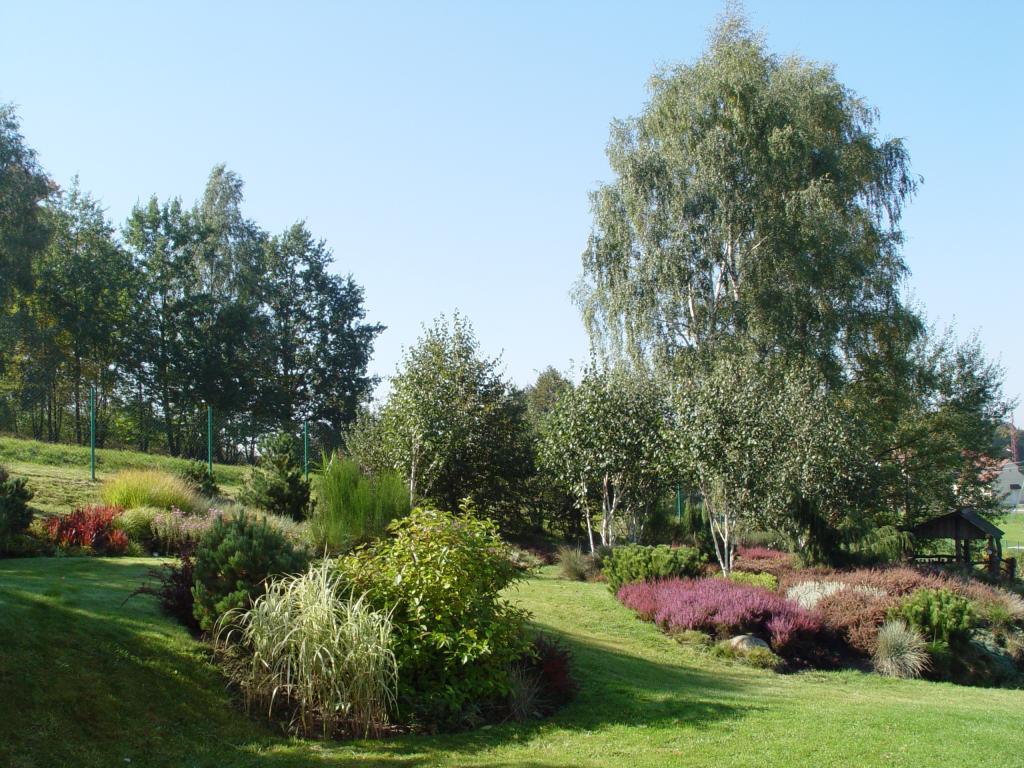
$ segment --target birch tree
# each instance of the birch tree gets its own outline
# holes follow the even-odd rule
[[[652,507],[658,497],[674,480],[667,430],[670,421],[667,403],[662,393],[649,378],[619,371],[609,372],[592,370],[586,373],[579,386],[562,394],[551,410],[545,424],[540,454],[543,465],[576,494],[585,521],[590,550],[595,550],[594,527],[590,507],[590,495],[596,492],[601,501],[599,537],[602,545],[613,546],[621,532],[634,542],[639,540]]]
[[[873,108],[836,79],[833,66],[771,54],[741,16],[727,15],[711,36],[707,51],[695,63],[662,68],[649,80],[650,99],[640,116],[612,122],[607,154],[615,178],[592,193],[593,228],[583,255],[583,275],[575,294],[597,349],[670,368],[686,353],[732,338],[744,338],[762,352],[779,350],[809,356],[834,379],[851,349],[863,344],[875,322],[905,313],[898,291],[907,269],[900,253],[902,206],[917,188],[903,141],[878,137]]]

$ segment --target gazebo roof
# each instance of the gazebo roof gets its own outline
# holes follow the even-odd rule
[[[979,515],[971,507],[963,507],[947,514],[928,520],[918,525],[911,531],[916,538],[923,539],[941,539],[945,538],[966,540],[979,539],[984,539],[989,536],[999,539],[1003,536],[1003,531]]]

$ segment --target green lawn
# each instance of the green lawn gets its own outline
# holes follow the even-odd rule
[[[996,525],[1004,531],[1003,546],[1005,556],[1015,556],[1020,560],[1024,560],[1024,508],[1018,511],[1010,512],[1000,519],[996,521]]]
[[[9,437],[0,437],[0,465],[7,467],[12,474],[28,478],[30,488],[35,494],[31,506],[40,512],[52,514],[69,512],[75,505],[99,502],[99,485],[102,480],[123,469],[152,468],[175,472],[180,471],[189,463],[183,459],[113,449],[96,449],[97,482],[93,483],[89,476],[89,447],[61,444],[55,444]],[[242,484],[247,468],[243,466],[214,464],[214,474],[225,496],[234,497]]]
[[[341,744],[293,741],[248,718],[236,708],[201,645],[157,613],[150,597],[124,601],[153,560],[60,558],[0,561],[0,765],[16,768],[70,766],[453,766],[721,766],[908,766],[1009,765],[1004,756],[1016,753],[1017,718],[1024,692],[961,688],[945,684],[895,681],[853,672],[781,676],[712,659],[679,646],[619,606],[603,585],[561,581],[551,568],[513,590],[514,597],[533,612],[537,624],[566,638],[573,648],[582,689],[579,699],[548,722],[522,725],[511,724],[445,737],[410,736],[379,742]]]

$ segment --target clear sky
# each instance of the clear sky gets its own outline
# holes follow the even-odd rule
[[[638,113],[646,99],[645,81],[658,63],[692,60],[700,54],[721,2],[302,3],[57,3],[1,1],[0,6],[0,100],[18,104],[25,135],[52,176],[63,185],[76,173],[120,224],[136,201],[152,194],[196,199],[212,166],[222,161],[246,180],[246,214],[273,232],[301,218],[333,247],[337,267],[364,285],[370,318],[389,326],[378,342],[372,371],[387,376],[426,321],[457,308],[473,321],[485,352],[503,355],[508,375],[523,385],[548,363],[564,369],[587,358],[585,334],[569,296],[590,225],[587,192],[610,175],[604,153],[610,119]],[[924,186],[904,217],[912,292],[934,321],[979,333],[989,353],[1006,366],[1008,395],[1024,394],[1021,324],[1024,265],[1021,258],[1023,69],[1018,46],[1024,15],[1022,3],[816,2],[747,2],[747,11],[774,51],[835,63],[841,80],[879,109],[882,134],[905,137]]]

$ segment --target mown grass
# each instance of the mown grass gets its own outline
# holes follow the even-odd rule
[[[578,700],[545,723],[507,724],[456,735],[399,737],[380,742],[329,743],[292,740],[248,718],[236,708],[200,643],[156,613],[151,597],[126,598],[153,560],[67,558],[0,561],[0,765],[22,768],[49,766],[450,766],[719,766],[898,766],[1003,765],[1017,730],[1013,713],[1024,703],[1024,692],[964,688],[918,681],[900,681],[851,672],[781,676],[732,664],[681,647],[651,625],[635,620],[602,585],[558,580],[553,567],[511,591],[514,598],[532,611],[537,625],[566,639],[573,651],[582,689]]]
[[[10,437],[0,437],[0,464],[6,466],[14,475],[28,478],[29,486],[35,494],[31,506],[39,512],[53,514],[69,512],[74,506],[100,502],[100,483],[123,469],[158,469],[178,474],[188,465],[187,460],[165,456],[110,449],[96,449],[96,483],[91,482],[89,475],[89,447],[43,442]],[[235,498],[244,480],[247,468],[243,466],[214,464],[214,474],[225,496]]]

